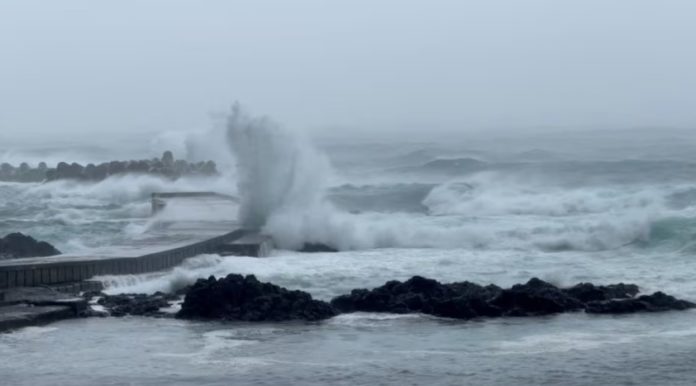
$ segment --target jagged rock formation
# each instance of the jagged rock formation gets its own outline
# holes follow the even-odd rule
[[[483,317],[525,317],[584,311],[593,314],[619,314],[639,312],[657,312],[695,308],[696,304],[667,295],[661,292],[636,297],[639,289],[636,285],[622,283],[604,286],[582,283],[569,288],[560,288],[536,278],[506,289],[493,285],[482,286],[468,281],[443,284],[435,280],[416,276],[404,282],[392,281],[373,289],[355,289],[349,294],[336,297],[329,303],[313,299],[307,292],[289,290],[270,283],[259,282],[253,275],[246,276],[231,274],[224,278],[199,279],[194,285],[177,294],[156,293],[152,295],[137,294],[107,295],[100,293],[86,294],[87,299],[100,296],[98,302],[113,316],[135,315],[161,317],[172,315],[161,311],[185,294],[185,298],[177,317],[188,319],[243,321],[278,321],[297,320],[316,321],[330,318],[340,313],[358,312],[419,313],[465,320]]]
[[[695,308],[696,304],[660,293],[633,298],[638,292],[638,287],[632,284],[619,284],[607,286],[598,286],[588,283],[582,283],[570,288],[562,289],[536,278],[531,279],[527,283],[515,285],[508,289],[502,289],[494,285],[484,286],[468,282],[443,284],[431,279],[416,276],[405,282],[391,281],[380,287],[371,290],[363,289],[353,290],[350,294],[337,297],[331,301],[332,306],[341,312],[353,312],[357,311],[403,313],[421,313],[461,319],[469,319],[478,317],[523,316],[535,316],[584,310],[589,313],[624,313],[644,311],[651,312]]]
[[[318,253],[323,252],[334,253],[339,251],[337,249],[325,244],[319,243],[304,243],[301,249],[297,250],[300,252],[309,253]]]
[[[605,301],[595,301],[587,303],[586,312],[594,314],[620,314],[640,312],[661,312],[673,310],[684,310],[694,308],[694,304],[684,300],[677,299],[671,296],[658,291],[651,295],[644,295],[637,298],[623,299],[616,299]]]
[[[127,294],[109,295],[99,292],[95,293],[86,293],[85,298],[89,300],[95,297],[99,297],[96,303],[102,306],[107,311],[109,316],[120,317],[131,315],[157,317],[174,316],[171,314],[162,313],[161,309],[169,307],[179,299],[179,295],[157,292],[151,295],[145,294]]]
[[[231,274],[219,280],[212,276],[206,280],[200,279],[189,290],[177,316],[181,318],[194,319],[210,319],[252,321],[275,321],[298,320],[317,321],[335,316],[336,312],[328,303],[312,299],[311,295],[305,292],[294,290],[288,290],[270,283],[259,282],[253,275],[246,276]]]
[[[61,252],[52,245],[43,241],[38,241],[31,237],[20,233],[12,233],[0,239],[0,259],[7,258],[41,257],[61,254]]]
[[[43,162],[35,168],[31,168],[27,163],[23,163],[18,167],[6,163],[0,164],[0,181],[25,182],[38,182],[70,179],[92,181],[100,181],[114,175],[131,173],[136,174],[146,174],[162,176],[168,178],[175,179],[185,176],[191,176],[200,175],[205,176],[214,175],[218,173],[216,164],[212,161],[192,163],[182,160],[175,160],[171,151],[166,151],[161,158],[156,158],[149,160],[115,161],[107,162],[96,165],[91,163],[85,166],[75,163],[60,162],[55,168],[50,168]]]

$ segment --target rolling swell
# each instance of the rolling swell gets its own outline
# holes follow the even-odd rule
[[[366,234],[362,240],[350,240],[357,236],[347,231],[337,243],[349,241],[347,250],[380,247],[449,247],[453,248],[542,250],[547,252],[612,250],[618,248],[659,249],[669,251],[689,249],[696,236],[696,223],[690,210],[694,204],[683,202],[676,208],[672,197],[684,191],[683,187],[662,187],[650,185],[609,185],[598,187],[560,187],[532,181],[522,182],[519,178],[499,173],[480,173],[471,178],[439,184],[414,184],[344,185],[330,190],[329,198],[337,207],[350,212],[353,229],[370,229],[373,233],[373,241]]]
[[[450,158],[435,157],[428,161],[384,169],[383,173],[400,175],[437,176],[444,178],[456,178],[469,177],[483,172],[500,173],[538,180],[544,180],[552,186],[580,187],[587,186],[599,186],[613,184],[641,184],[649,180],[652,183],[678,183],[692,180],[696,167],[696,163],[686,161],[625,159],[608,161],[602,160],[564,160],[528,161],[521,159],[498,162],[491,162],[469,157]]]
[[[348,184],[333,188],[328,192],[328,198],[332,202],[339,208],[346,211],[357,213],[362,212],[402,212],[427,213],[428,208],[422,202],[436,185],[434,184],[414,183],[402,184],[362,185],[356,185]]]

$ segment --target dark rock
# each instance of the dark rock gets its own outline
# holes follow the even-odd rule
[[[247,321],[275,321],[300,320],[317,321],[335,316],[336,312],[330,305],[323,301],[315,300],[307,293],[298,290],[293,291],[268,283],[259,282],[253,275],[245,276],[231,274],[219,280],[212,276],[206,280],[200,279],[189,290],[177,316],[181,318],[194,319],[213,319]]]
[[[639,312],[656,312],[696,308],[696,304],[667,295],[661,292],[637,297],[638,287],[632,284],[619,284],[599,286],[589,283],[582,283],[564,290],[537,278],[503,289],[494,285],[483,286],[466,281],[444,284],[432,279],[415,276],[404,282],[390,281],[374,289],[355,289],[349,294],[336,297],[329,303],[312,299],[311,295],[301,291],[293,291],[268,283],[259,282],[253,275],[246,276],[231,274],[224,278],[199,279],[193,286],[183,288],[175,294],[157,293],[153,295],[129,294],[108,296],[98,292],[84,293],[85,300],[99,295],[98,304],[103,305],[112,316],[137,315],[161,317],[167,315],[160,310],[185,294],[184,301],[177,317],[188,319],[203,319],[249,321],[321,320],[334,316],[339,312],[385,312],[401,314],[418,313],[466,320],[479,317],[536,316],[583,310],[595,314],[619,314]]]
[[[56,169],[48,169],[46,172],[46,180],[49,181],[53,181],[58,179],[58,177]]]
[[[696,304],[667,295],[661,292],[656,292],[651,295],[644,295],[636,298],[602,301],[594,301],[587,303],[586,312],[594,314],[619,314],[641,312],[661,312],[673,310],[683,310],[695,308]]]
[[[332,306],[341,312],[357,312],[421,313],[460,319],[469,319],[478,317],[521,316],[536,316],[585,310],[590,313],[620,313],[644,311],[651,312],[693,308],[694,304],[661,293],[633,298],[639,292],[636,285],[623,283],[604,286],[596,286],[590,283],[582,283],[567,289],[562,289],[536,278],[531,279],[527,283],[515,285],[508,289],[502,289],[494,285],[484,286],[468,282],[443,284],[431,279],[416,276],[405,282],[391,281],[371,290],[365,289],[355,289],[350,294],[337,297],[331,301]]]
[[[104,163],[97,165],[94,171],[94,180],[100,181],[101,180],[106,179],[109,175],[109,165],[105,163]]]
[[[59,162],[55,170],[50,170],[46,171],[46,180],[67,179],[83,179],[84,168],[81,164],[75,163],[69,164],[65,162]]]
[[[497,317],[502,315],[502,310],[496,306],[491,304],[491,300],[498,296],[502,292],[501,288],[494,285],[482,286],[469,282],[457,282],[445,285],[457,295],[454,298],[436,302],[434,305],[434,315],[438,316],[462,319],[467,319],[484,316],[487,317]]]
[[[69,178],[69,173],[70,165],[65,162],[59,162],[55,170],[55,178],[58,179],[62,179]]]
[[[491,301],[491,304],[503,310],[503,315],[508,316],[530,316],[545,315],[578,310],[584,308],[584,304],[576,298],[570,296],[560,289],[552,285],[537,278],[532,278],[525,284],[519,284],[515,285],[509,289],[503,290],[496,298]]]
[[[51,256],[60,254],[62,253],[50,244],[46,242],[36,240],[30,236],[24,235],[21,233],[12,233],[0,239],[0,257],[11,258],[38,257]]]
[[[108,163],[108,174],[111,175],[118,174],[126,171],[126,167],[125,162],[116,161],[112,161]]]
[[[624,299],[633,297],[638,294],[639,290],[638,286],[634,284],[626,284],[622,283],[605,286],[596,286],[591,283],[580,283],[572,287],[563,290],[566,294],[579,300],[584,303],[592,301],[601,301],[615,299]]]
[[[85,168],[83,174],[83,178],[90,180],[96,180],[97,178],[97,168],[94,164],[90,163]]]
[[[148,171],[149,167],[149,163],[145,160],[139,160],[141,161],[136,161],[134,166],[133,167],[134,171],[140,173],[145,173]]]
[[[103,292],[99,291],[86,291],[82,293],[82,297],[88,301],[94,298],[95,297],[105,296],[105,294]]]
[[[77,163],[72,163],[68,170],[68,174],[69,172],[68,178],[75,179],[79,179],[83,178],[84,168],[83,166]]]
[[[502,313],[498,308],[489,304],[490,300],[503,290],[495,286],[482,286],[468,282],[442,284],[437,281],[419,276],[415,276],[405,282],[391,281],[382,286],[372,290],[362,289],[353,290],[349,295],[345,295],[334,298],[331,303],[335,308],[343,312],[352,312],[359,311],[368,312],[423,313],[439,316],[466,319],[482,316],[498,316]]]
[[[7,163],[2,163],[0,166],[0,173],[7,174],[5,175],[10,175],[14,172],[14,168],[11,164]]]
[[[338,252],[338,250],[332,247],[325,244],[319,243],[304,243],[301,249],[299,249],[299,252],[312,253],[327,252],[331,253],[336,252]]]
[[[37,168],[32,168],[26,163],[22,163],[18,169],[8,163],[0,164],[0,181],[27,182],[35,182],[52,181],[64,179],[70,179],[94,181],[101,181],[112,175],[130,173],[152,174],[172,179],[176,179],[183,176],[218,175],[216,165],[213,161],[190,163],[184,160],[175,160],[172,151],[166,151],[161,159],[156,158],[149,160],[114,161],[97,164],[89,164],[85,167],[77,163],[60,162],[55,168],[48,168],[45,162],[41,162]]]
[[[172,302],[178,300],[180,296],[158,292],[152,295],[142,294],[126,294],[112,295],[98,294],[102,297],[97,301],[97,304],[104,306],[108,311],[111,316],[120,317],[128,315],[147,316],[163,316],[168,315],[161,312],[160,309],[170,307]]]

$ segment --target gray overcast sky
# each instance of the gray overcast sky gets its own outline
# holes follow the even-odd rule
[[[400,0],[302,1],[177,1],[173,0],[63,1],[3,0],[0,4],[0,138],[62,132],[142,132],[199,128],[210,124],[209,113],[226,109],[236,99],[256,113],[265,113],[290,126],[316,128],[445,127],[449,128],[555,126],[696,126],[696,0],[550,0],[414,1]]]

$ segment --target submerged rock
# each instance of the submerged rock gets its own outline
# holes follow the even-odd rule
[[[641,312],[660,312],[674,310],[683,310],[695,308],[696,304],[688,301],[678,299],[672,296],[660,292],[656,292],[651,295],[644,295],[637,298],[625,299],[619,299],[604,301],[595,301],[587,303],[586,312],[596,314],[619,314]]]
[[[36,257],[40,257],[51,256],[60,254],[62,253],[49,243],[42,241],[36,241],[33,237],[19,233],[12,233],[0,239],[0,258],[13,258]]]
[[[337,297],[331,301],[332,306],[342,312],[357,312],[425,313],[431,315],[461,319],[469,319],[479,317],[515,316],[515,317],[544,315],[585,310],[589,313],[623,313],[644,311],[651,312],[674,310],[683,310],[696,307],[693,303],[675,298],[660,292],[654,294],[633,298],[639,292],[636,285],[623,283],[605,286],[596,286],[590,283],[582,283],[570,288],[562,289],[537,278],[530,279],[527,283],[515,285],[508,289],[502,289],[494,285],[484,286],[468,282],[443,284],[431,279],[415,276],[405,282],[391,281],[380,287],[371,290],[363,289],[355,289],[350,294]]]
[[[316,253],[325,252],[334,253],[339,251],[337,249],[325,244],[319,243],[304,243],[301,249],[299,249],[299,252],[310,253]]]
[[[224,278],[216,279],[213,275],[207,279],[199,279],[189,290],[177,316],[181,318],[192,319],[212,319],[250,321],[274,321],[301,320],[316,321],[336,316],[336,311],[326,302],[312,299],[310,294],[296,290],[288,290],[270,283],[259,282],[253,275],[244,276],[235,274],[231,274]]]
[[[160,317],[170,315],[162,312],[161,309],[170,307],[174,301],[179,299],[178,295],[158,292],[152,295],[146,294],[130,294],[108,295],[101,293],[92,293],[86,294],[86,298],[99,297],[97,303],[105,308],[110,316],[121,317],[128,315]]]

